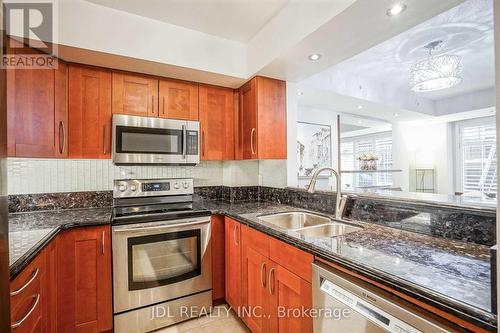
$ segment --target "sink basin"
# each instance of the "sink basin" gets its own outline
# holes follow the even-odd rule
[[[282,213],[265,215],[259,216],[258,219],[284,228],[291,229],[298,229],[307,227],[320,225],[330,223],[330,219],[319,215],[303,212],[285,212],[287,213]]]
[[[306,237],[325,238],[329,238],[361,230],[361,227],[354,226],[342,223],[333,222],[333,223],[317,226],[306,228],[299,230],[295,230],[300,234]]]

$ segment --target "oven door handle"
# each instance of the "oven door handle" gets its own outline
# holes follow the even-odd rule
[[[120,233],[125,233],[123,232],[131,233],[142,232],[154,230],[169,229],[179,227],[198,225],[205,224],[209,224],[211,220],[205,220],[201,221],[197,221],[182,223],[168,224],[164,224],[146,227],[147,226],[143,226],[127,227],[118,229],[114,229],[113,232]]]

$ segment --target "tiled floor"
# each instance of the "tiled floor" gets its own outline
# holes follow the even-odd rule
[[[227,310],[227,306],[224,305],[219,307],[215,307],[211,316],[204,316],[194,319],[163,329],[157,331],[154,333],[233,333],[248,333],[250,332],[238,317],[232,311],[228,312]]]

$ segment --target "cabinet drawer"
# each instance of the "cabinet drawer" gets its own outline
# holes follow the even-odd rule
[[[269,245],[270,237],[252,228],[246,226],[242,226],[242,237],[244,246],[250,247],[264,256],[269,257]]]
[[[34,260],[31,264],[24,269],[17,278],[11,282],[11,319],[12,331],[17,333],[22,332],[42,332],[42,305],[45,300],[42,294],[42,276],[45,274],[44,269],[45,257],[43,251]]]
[[[314,257],[310,254],[298,249],[293,246],[273,238],[270,238],[269,243],[269,258],[280,265],[308,282],[311,282],[312,270],[312,264]]]

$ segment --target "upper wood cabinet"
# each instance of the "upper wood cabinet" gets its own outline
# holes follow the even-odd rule
[[[229,160],[234,159],[234,93],[232,89],[223,88],[203,85],[199,86],[199,116],[201,132],[201,151],[200,156],[201,160]]]
[[[111,71],[83,66],[70,65],[68,82],[69,88],[68,94],[69,104],[69,121],[68,125],[69,135],[69,158],[110,158],[111,142]]]
[[[68,130],[67,126],[66,87],[67,66],[63,61],[59,61],[58,68],[53,70],[45,69],[7,69],[7,114],[8,155],[20,157],[65,157],[67,153],[67,140]]]
[[[158,79],[153,78],[146,76],[117,72],[113,72],[112,77],[112,113],[121,114],[156,117],[158,116]]]
[[[255,77],[240,88],[239,101],[238,130],[237,157],[241,159],[286,159],[287,154],[286,119],[286,82],[278,80],[262,77]]]
[[[95,227],[77,228],[63,232],[58,236],[58,276],[57,311],[58,315],[57,322],[58,332],[103,332],[112,330],[112,289],[110,231],[110,226],[99,226]]]
[[[166,80],[160,80],[159,87],[159,99],[160,103],[159,110],[159,116],[162,118],[167,118],[187,120],[199,120],[198,105],[198,83]]]

